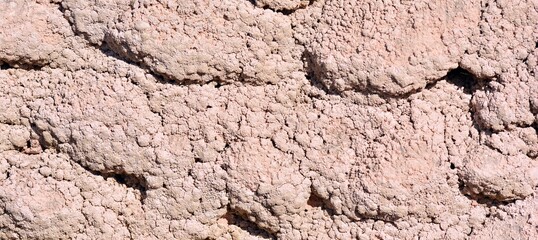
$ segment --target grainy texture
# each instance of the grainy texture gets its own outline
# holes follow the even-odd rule
[[[537,1],[302,1],[240,0],[206,1],[109,0],[91,1],[56,0],[0,0],[0,225],[0,239],[454,239],[538,239],[538,159],[538,26]]]

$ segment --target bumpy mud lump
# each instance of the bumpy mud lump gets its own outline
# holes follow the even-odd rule
[[[106,43],[119,55],[135,62],[140,62],[156,73],[179,83],[205,83],[213,81],[222,82],[241,81],[245,82],[275,83],[303,67],[299,59],[301,52],[294,43],[293,33],[289,19],[278,17],[276,13],[257,8],[245,0],[216,2],[212,1],[97,1],[65,1],[66,14],[74,24],[76,31],[83,33],[92,43],[100,45]]]
[[[58,8],[51,4],[43,3],[39,4],[34,1],[29,1],[17,0],[15,1],[2,1],[0,5],[1,18],[0,19],[0,62],[17,65],[43,66],[49,64],[64,55],[68,54],[66,49],[68,45],[65,39],[73,35],[69,25],[63,18],[61,11],[54,11]]]
[[[297,38],[305,46],[314,76],[329,89],[340,92],[352,89],[362,91],[374,91],[390,95],[400,95],[418,90],[446,75],[447,71],[456,68],[465,51],[471,47],[469,38],[478,32],[477,26],[480,19],[480,1],[461,2],[455,1],[397,1],[388,3],[381,1],[334,1],[328,0],[311,5],[307,11],[302,11],[293,16]]]
[[[0,39],[8,44],[0,47],[0,80],[3,84],[0,96],[0,239],[68,238],[203,239],[352,239],[393,238],[470,239],[498,237],[536,238],[538,200],[535,196],[538,174],[536,47],[536,8],[529,1],[510,9],[505,3],[473,3],[465,9],[455,2],[410,3],[379,5],[371,3],[347,7],[332,1],[313,1],[306,7],[291,6],[299,1],[280,1],[294,11],[283,13],[275,1],[173,2],[153,1],[18,1],[0,2],[0,9],[6,9],[5,25],[0,25]],[[362,34],[355,34],[360,22],[385,44],[394,44],[393,55],[384,55]],[[409,86],[384,77],[391,71],[388,65],[407,70]],[[347,69],[348,59],[379,54],[360,67]],[[10,33],[12,25],[31,23],[32,28]],[[389,11],[393,7],[409,10],[400,17]],[[399,44],[394,36],[419,36]],[[184,73],[190,66],[208,66],[202,70]],[[266,70],[255,67],[254,60],[271,67]],[[358,52],[350,50],[362,46],[371,46]],[[417,57],[406,62],[407,53]]]

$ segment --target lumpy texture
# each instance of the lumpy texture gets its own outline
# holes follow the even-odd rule
[[[458,239],[538,239],[538,199],[535,194],[538,183],[538,4],[534,1],[462,1],[234,0],[212,1],[111,0],[89,1],[59,0],[0,0],[0,205],[0,239]]]

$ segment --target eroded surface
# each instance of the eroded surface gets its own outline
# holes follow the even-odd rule
[[[534,197],[538,180],[538,82],[536,78],[538,50],[537,6],[535,2],[493,2],[421,1],[385,3],[373,1],[177,1],[0,1],[0,82],[0,215],[0,239],[41,239],[45,238],[116,239],[317,239],[443,239],[536,238],[538,200]]]

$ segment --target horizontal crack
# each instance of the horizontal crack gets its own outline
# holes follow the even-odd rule
[[[0,70],[16,69],[20,69],[29,71],[32,70],[37,71],[42,70],[43,66],[44,67],[49,65],[45,63],[36,63],[38,62],[30,63],[24,63],[24,60],[19,61],[15,62],[3,62],[0,58]]]
[[[222,218],[226,219],[229,225],[234,225],[242,229],[247,232],[252,236],[255,236],[259,238],[266,239],[277,239],[276,236],[271,233],[265,229],[261,228],[256,223],[251,221],[246,217],[239,211],[232,208],[229,205],[227,208],[228,210],[225,215],[222,216]]]
[[[310,1],[306,4],[300,4],[296,7],[295,8],[291,8],[275,9],[275,8],[270,6],[267,4],[260,6],[257,2],[259,1],[255,0],[249,0],[254,6],[273,11],[279,13],[283,14],[283,15],[287,16],[292,14],[298,10],[303,9],[305,9],[310,6],[316,1],[314,0],[308,0]]]
[[[147,196],[148,184],[146,180],[143,176],[137,174],[133,174],[124,172],[113,172],[97,171],[93,170],[81,163],[74,161],[85,170],[93,175],[102,177],[106,180],[109,178],[113,178],[116,182],[127,187],[135,190],[140,193],[140,201],[143,205]]]

